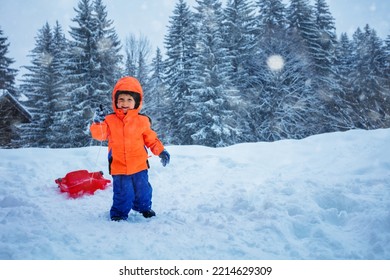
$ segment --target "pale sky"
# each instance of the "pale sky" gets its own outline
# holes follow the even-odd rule
[[[30,65],[30,59],[28,55],[35,45],[35,37],[39,29],[47,22],[53,27],[58,19],[67,38],[70,38],[68,31],[70,26],[76,26],[71,20],[76,14],[73,8],[77,7],[79,0],[0,0],[0,26],[10,45],[8,56],[16,61],[11,66],[17,69],[22,65]],[[157,45],[165,53],[163,42],[169,20],[177,0],[104,0],[103,3],[107,6],[108,18],[114,21],[114,26],[123,45],[128,34],[141,34],[147,37],[153,45],[153,56]],[[384,40],[390,33],[390,0],[327,0],[331,12],[336,22],[337,33],[346,32],[350,35],[359,27],[363,28],[367,23],[378,32],[379,36]],[[186,0],[191,8],[196,4],[195,0]],[[285,4],[290,2],[285,0]]]

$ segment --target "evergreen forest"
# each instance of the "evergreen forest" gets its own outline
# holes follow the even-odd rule
[[[80,0],[74,10],[73,23],[67,35],[59,23],[45,23],[35,34],[35,47],[28,53],[30,64],[25,66],[26,72],[20,82],[16,83],[17,70],[12,67],[14,60],[7,55],[10,45],[6,34],[0,29],[0,88],[12,94],[33,116],[32,123],[15,125],[15,136],[11,144],[4,148],[31,147],[64,148],[81,147],[100,144],[91,138],[89,129],[95,109],[101,105],[112,111],[111,90],[121,76],[133,76],[139,79],[144,89],[143,112],[152,118],[152,127],[166,145],[198,145],[221,147],[246,142],[275,141],[283,139],[300,139],[316,134],[355,129],[390,128],[390,35],[381,39],[370,25],[360,27],[350,36],[345,33],[336,34],[335,21],[325,0],[291,0],[286,5],[280,0],[197,0],[193,8],[184,0],[177,0],[164,36],[164,45],[152,50],[147,34],[139,36],[130,35],[123,41],[118,37],[103,0]]]

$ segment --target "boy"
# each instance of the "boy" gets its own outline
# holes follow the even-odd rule
[[[152,153],[159,156],[163,165],[166,166],[170,160],[170,156],[157,136],[150,126],[150,122],[149,117],[139,114],[142,106],[143,90],[138,80],[132,77],[123,77],[116,84],[112,92],[112,102],[114,113],[104,116],[102,110],[97,109],[94,119],[94,123],[91,125],[90,130],[93,138],[100,141],[108,140],[108,149],[109,171],[113,178],[113,204],[110,210],[110,214],[111,220],[115,221],[126,220],[131,209],[140,212],[146,218],[151,218],[157,214],[151,209],[152,188],[148,180],[148,155],[146,147],[150,149]]]

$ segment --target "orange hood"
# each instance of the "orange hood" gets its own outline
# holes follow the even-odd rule
[[[140,94],[140,103],[138,108],[130,111],[134,111],[137,115],[139,111],[140,111],[142,107],[143,95],[143,91],[141,86],[139,82],[136,78],[128,76],[119,79],[114,88],[112,92],[112,106],[114,111],[118,116],[122,116],[124,115],[122,111],[123,110],[117,109],[115,102],[115,95],[117,91],[128,91],[135,92]]]

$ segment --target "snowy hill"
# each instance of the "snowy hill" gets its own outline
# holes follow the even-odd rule
[[[167,146],[171,156],[171,164],[163,169],[157,157],[151,158],[150,180],[154,188],[153,208],[157,213],[156,217],[148,220],[133,212],[128,221],[118,223],[109,221],[108,211],[111,205],[112,188],[97,192],[92,196],[87,196],[77,199],[69,199],[59,192],[54,180],[73,170],[86,169],[93,171],[102,170],[110,180],[106,164],[106,147],[93,147],[78,149],[30,149],[0,150],[0,259],[245,259],[390,259],[390,129],[370,131],[353,131],[320,135],[301,140],[289,140],[270,143],[242,144],[224,148],[209,148],[197,146]]]

